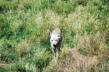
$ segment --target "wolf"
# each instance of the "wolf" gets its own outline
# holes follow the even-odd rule
[[[50,34],[50,41],[52,49],[54,53],[55,58],[58,54],[60,50],[62,38],[61,31],[59,28],[57,28],[53,30]]]

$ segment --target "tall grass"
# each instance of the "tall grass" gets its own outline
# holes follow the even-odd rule
[[[61,72],[108,72],[109,70],[109,17],[109,1],[107,0],[0,0],[0,72]],[[62,50],[59,55],[59,60],[58,58],[57,64],[54,64],[52,50],[50,46],[49,37],[50,32],[57,27],[61,28],[62,34]]]

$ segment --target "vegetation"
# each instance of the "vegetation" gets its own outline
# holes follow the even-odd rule
[[[0,0],[0,72],[109,72],[109,0]],[[49,33],[56,27],[60,28],[62,32],[62,49],[59,55],[59,57],[57,63],[55,64],[53,60],[53,55],[49,40]]]

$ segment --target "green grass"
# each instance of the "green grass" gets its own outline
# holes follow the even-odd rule
[[[0,0],[0,72],[41,72],[48,71],[55,72],[59,72],[63,69],[64,69],[62,66],[63,62],[69,62],[66,58],[70,59],[71,54],[69,54],[67,49],[71,49],[76,48],[80,54],[87,57],[88,56],[92,56],[92,58],[97,55],[97,65],[92,67],[93,71],[94,72],[109,72],[107,69],[108,69],[109,65],[109,56],[108,58],[109,50],[109,1],[107,0]],[[62,33],[62,46],[63,50],[60,54],[58,62],[59,62],[59,66],[54,64],[52,64],[53,56],[52,50],[50,46],[49,37],[49,33],[54,29],[58,27],[61,29]],[[71,68],[73,64],[74,63],[70,63],[71,65],[70,70],[67,72],[77,72],[86,71],[91,72],[90,67],[86,69],[84,68],[77,68],[76,70]],[[68,70],[69,68],[65,65]],[[83,67],[85,66],[84,64]]]

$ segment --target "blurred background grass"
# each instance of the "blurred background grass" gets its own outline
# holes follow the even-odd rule
[[[109,72],[109,0],[0,0],[0,72],[60,72],[60,71],[64,72],[64,70],[67,72]],[[90,69],[87,67],[83,69],[83,68],[72,68],[73,63],[70,63],[70,70],[67,66],[66,68],[69,70],[65,70],[62,66],[64,62],[68,62],[70,61],[66,60],[66,55],[68,55],[67,58],[71,60],[73,60],[71,54],[67,54],[69,53],[67,49],[71,49],[74,48],[75,46],[79,53],[85,56],[97,56],[97,65],[92,67],[89,67]],[[52,61],[53,56],[49,40],[49,33],[56,27],[60,28],[62,32],[62,47],[63,49],[61,54],[59,58],[59,66],[51,63]],[[61,59],[65,60],[62,61]],[[81,66],[84,67],[85,65]]]

